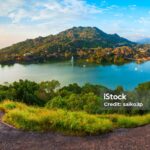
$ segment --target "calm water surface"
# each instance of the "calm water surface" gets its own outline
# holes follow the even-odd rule
[[[123,86],[126,90],[131,90],[137,86],[138,84],[143,82],[150,81],[150,61],[142,64],[131,63],[120,66],[113,65],[105,66],[72,66],[70,62],[57,63],[47,64],[38,64],[26,65],[16,64],[12,66],[0,66],[0,84],[2,84],[5,82],[11,82],[16,81],[20,79],[27,79],[32,80],[37,82],[56,79],[54,80],[59,80],[62,85],[66,85],[70,83],[74,83],[75,82],[80,84],[81,85],[88,82],[90,83],[103,85],[113,89],[117,86],[119,85]]]

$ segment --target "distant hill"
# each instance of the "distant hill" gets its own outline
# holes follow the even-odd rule
[[[105,62],[115,63],[120,62],[118,63],[126,62],[123,57],[133,57],[135,52],[132,48],[136,44],[124,38],[123,38],[116,34],[108,34],[95,27],[74,27],[72,28],[67,30],[59,33],[55,35],[50,35],[46,37],[40,37],[33,39],[27,39],[26,41],[20,42],[9,47],[4,48],[0,50],[0,63],[10,64],[11,63],[17,63],[15,62],[21,63],[25,62],[26,63],[30,63],[37,62],[35,63],[43,62],[52,61],[59,60],[57,61],[69,59],[73,56],[78,59],[84,59],[85,61],[93,63],[94,62],[98,63]]]
[[[137,43],[142,44],[150,44],[150,38],[143,38],[145,39],[138,40]]]
[[[102,48],[110,47],[114,47],[126,45],[127,46],[133,45],[134,43],[124,38],[123,38],[116,34],[108,34],[95,27],[74,27],[72,28],[67,30],[60,33],[56,35],[50,35],[46,37],[40,37],[33,39],[29,39],[25,41],[18,43],[6,48],[1,49],[1,51],[11,53],[15,52],[15,53],[34,52],[42,51],[46,50],[50,52],[50,51],[54,51],[52,52],[59,50],[59,51],[63,51],[67,50],[74,51],[78,48],[89,48],[104,47]]]

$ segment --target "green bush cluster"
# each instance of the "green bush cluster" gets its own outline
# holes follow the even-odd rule
[[[100,107],[101,103],[101,98],[95,95],[93,94],[95,93],[87,93],[85,94],[70,94],[69,96],[63,97],[59,96],[55,97],[46,104],[46,108],[60,108],[68,110],[82,111],[82,110],[88,113],[93,113],[93,114],[102,112],[101,111]]]
[[[21,102],[31,105],[45,106],[43,105],[53,96],[55,88],[56,89],[60,85],[58,81],[55,81],[55,80],[38,83],[32,81],[26,80],[20,80],[17,82],[13,82],[12,84],[0,85],[0,101],[4,100],[5,99],[14,99],[12,100]]]

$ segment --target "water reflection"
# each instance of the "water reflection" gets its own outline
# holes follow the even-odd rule
[[[104,66],[92,65],[83,67],[83,65],[78,66],[74,64],[74,58],[71,58],[71,61],[58,63],[44,64],[37,64],[25,65],[17,64],[9,66],[0,66],[0,83],[18,81],[16,80],[23,79],[27,79],[32,80],[38,82],[42,81],[55,79],[60,81],[62,85],[66,85],[67,84],[76,82],[82,85],[83,84],[87,82],[95,84],[101,84],[113,89],[119,85],[123,86],[126,89],[132,89],[140,83],[148,81],[150,81],[150,62],[146,62],[142,64],[131,63],[120,66],[112,65]]]

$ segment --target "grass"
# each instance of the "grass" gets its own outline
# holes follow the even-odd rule
[[[94,115],[90,115],[84,112],[72,112],[61,110],[49,110],[45,108],[42,108],[30,107],[23,104],[9,101],[6,101],[2,103],[1,102],[0,109],[6,112],[3,118],[3,121],[16,127],[17,128],[25,130],[36,131],[60,131],[66,133],[64,132],[71,134],[96,134],[108,132],[112,130],[113,126],[112,122],[108,119],[103,118],[99,118]]]
[[[140,115],[136,115],[132,116],[117,114],[109,114],[105,115],[99,115],[100,118],[106,118],[112,121],[114,125],[118,128],[131,128],[140,126],[148,124],[150,124],[150,114]]]
[[[118,126],[126,128],[134,127],[141,126],[147,124],[149,124],[150,122],[150,114],[146,114],[148,115],[138,116],[131,116],[129,117],[125,116],[118,118],[118,122],[117,120]]]
[[[150,123],[150,114],[147,114],[142,116],[138,115],[134,116],[128,116],[116,114],[104,115],[91,115],[84,112],[74,112],[63,110],[57,109],[59,110],[51,110],[44,108],[34,107],[28,106],[22,103],[14,102],[8,100],[1,103],[0,104],[0,110],[5,112],[5,114],[2,119],[5,122],[12,125],[17,128],[30,131],[57,131],[69,134],[78,135],[83,135],[88,134],[88,135],[105,133],[111,131],[115,128],[128,128],[140,126]]]

